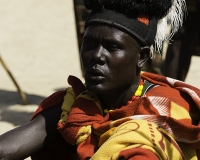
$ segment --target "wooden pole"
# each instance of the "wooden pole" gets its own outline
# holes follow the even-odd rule
[[[17,89],[19,94],[20,94],[21,97],[25,105],[28,104],[27,98],[23,91],[21,90],[17,82],[11,72],[6,65],[1,56],[0,54],[0,61],[2,64],[4,68],[10,77]]]

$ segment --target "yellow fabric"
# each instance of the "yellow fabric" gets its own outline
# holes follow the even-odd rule
[[[79,130],[76,137],[77,137],[76,145],[78,145],[82,142],[85,141],[92,132],[96,135],[99,140],[99,149],[90,160],[95,160],[110,159],[117,160],[120,152],[127,149],[139,147],[143,144],[142,148],[148,149],[157,155],[161,159],[175,159],[177,160],[182,159],[180,153],[181,149],[183,151],[184,155],[187,160],[197,160],[196,153],[194,149],[186,147],[183,145],[177,144],[177,146],[180,146],[179,150],[170,142],[166,139],[162,140],[163,136],[162,134],[164,134],[171,138],[176,145],[176,141],[171,137],[169,133],[160,128],[157,130],[158,126],[154,123],[149,122],[145,120],[129,120],[118,127],[114,127],[119,121],[123,121],[129,117],[126,117],[121,119],[110,122],[110,129],[106,132],[102,134],[94,130],[92,131],[91,125],[86,126],[82,126]],[[68,88],[67,95],[63,98],[65,99],[62,108],[63,112],[62,113],[60,122],[65,122],[69,113],[71,109],[71,106],[74,102],[76,98],[73,92],[72,88]],[[186,115],[183,117],[189,117],[188,113],[185,109],[174,103],[171,109],[171,116],[179,118],[180,112],[182,112],[181,116]],[[88,90],[86,94],[81,94],[77,97],[85,98],[85,99],[94,101],[98,107],[101,107],[96,99],[91,98],[92,95],[88,96]],[[150,123],[153,127],[153,131],[155,135],[155,146],[152,142],[151,135],[152,133],[148,129]],[[162,149],[159,144],[161,140],[163,141],[163,143],[167,150]],[[136,131],[134,129],[134,125],[132,124],[137,124],[141,127]],[[131,132],[127,132],[128,129]]]
[[[171,102],[171,108],[170,113],[171,117],[176,117],[177,120],[181,119],[179,120],[183,119],[183,116],[186,120],[186,118],[191,119],[190,115],[189,114],[186,109],[177,104],[173,102]]]
[[[82,126],[79,130],[77,134],[77,138],[76,145],[80,144],[81,142],[85,141],[92,132],[91,125],[87,125],[89,126]]]
[[[61,122],[66,122],[66,126],[63,125],[62,132],[68,143],[73,144],[77,144],[77,154],[81,160],[85,160],[87,156],[94,160],[103,159],[117,159],[122,155],[127,153],[131,150],[130,155],[132,154],[132,150],[140,148],[145,153],[154,153],[151,155],[156,155],[159,159],[178,160],[180,159],[193,160],[197,159],[196,149],[200,149],[197,147],[192,148],[191,144],[199,143],[199,128],[192,124],[192,117],[195,112],[194,111],[190,113],[190,108],[193,108],[187,103],[194,102],[193,107],[200,107],[199,102],[199,91],[179,81],[176,81],[172,79],[161,77],[158,85],[149,91],[142,97],[129,105],[118,108],[104,115],[103,115],[100,102],[96,96],[88,91],[81,91],[79,95],[74,91],[78,96],[74,98],[73,90],[69,90],[65,98],[62,109],[64,110],[64,116],[62,116]],[[180,96],[180,93],[186,93],[191,96],[191,100]],[[157,80],[158,76],[156,74],[153,78],[152,83]],[[151,80],[147,76],[147,80]],[[182,146],[180,142],[184,143]]]
[[[180,149],[178,145],[174,139],[166,132],[153,123],[149,122],[145,120],[131,120],[129,121],[124,123],[116,128],[113,132],[110,137],[98,150],[91,159],[92,160],[104,160],[108,159],[117,160],[120,152],[127,149],[138,147],[144,148],[149,150],[156,154],[159,158],[159,159],[166,160],[166,159],[173,160],[180,160],[182,159],[182,155],[180,153]],[[169,140],[164,137],[169,137],[170,139]],[[110,134],[110,131],[106,133]]]
[[[96,95],[96,94],[93,93],[87,90],[85,91],[78,96],[77,99],[79,98],[83,98],[88,100],[95,101],[93,102],[97,105],[95,106],[99,106],[98,107],[101,111],[103,113],[102,109],[100,103],[101,105],[100,101]]]
[[[198,160],[197,156],[196,155],[196,150],[187,146],[183,143],[179,143],[178,142],[179,146],[184,154],[186,160]]]
[[[75,100],[75,96],[72,88],[70,87],[71,88],[67,88],[67,93],[64,98],[64,101],[61,108],[62,109],[62,113],[60,118],[61,118],[59,122],[65,123],[67,119],[69,113],[71,109],[71,107]]]
[[[103,133],[100,137],[98,146],[100,147],[104,142],[108,140],[108,138],[112,135],[114,130],[115,130],[115,127],[112,128],[107,131],[108,132]]]

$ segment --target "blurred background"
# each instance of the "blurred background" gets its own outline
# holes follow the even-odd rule
[[[44,1],[36,0],[0,0],[0,75],[0,134],[1,134],[17,126],[28,122],[31,116],[41,101],[46,97],[56,91],[67,87],[67,79],[68,75],[75,75],[82,79],[80,63],[79,62],[79,49],[84,25],[82,21],[87,14],[79,3],[82,1],[78,0],[42,0]],[[191,63],[185,82],[200,88],[200,56],[194,53],[191,57]],[[150,66],[153,66],[154,70],[161,74],[161,66],[165,57],[165,56],[156,55],[158,56],[152,61]]]
[[[80,78],[82,78],[79,61],[79,57],[75,19],[73,0],[42,0],[9,0],[0,0],[0,56],[1,57],[0,68],[0,134],[13,127],[19,125],[28,121],[39,103],[45,98],[57,90],[63,89],[67,87],[67,79],[68,75],[75,75]],[[19,93],[17,88],[9,73],[10,72],[20,88],[20,89],[25,95],[29,105],[24,105],[24,102]],[[2,61],[6,65],[6,69],[2,64]]]

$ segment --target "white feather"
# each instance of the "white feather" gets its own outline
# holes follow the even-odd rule
[[[155,38],[154,51],[158,53],[161,53],[164,41],[169,42],[173,36],[179,29],[182,25],[183,23],[183,19],[185,14],[187,10],[187,8],[185,0],[174,0],[171,8],[166,16],[158,21],[157,29],[157,33]],[[168,32],[168,26],[170,26],[171,30],[170,35]]]

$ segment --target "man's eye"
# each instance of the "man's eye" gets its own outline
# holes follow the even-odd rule
[[[84,40],[82,46],[82,50],[87,51],[95,49],[98,45],[98,43],[94,40]]]
[[[91,45],[91,46],[95,45],[95,41],[89,40],[87,40],[82,43],[85,45]]]
[[[119,46],[114,44],[110,45],[108,45],[107,48],[108,50],[113,51],[120,49],[119,48]]]

